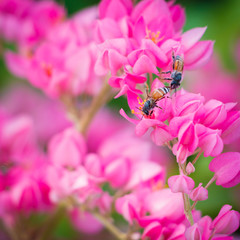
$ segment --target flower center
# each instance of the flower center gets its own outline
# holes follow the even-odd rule
[[[42,63],[42,65],[41,65],[45,73],[48,77],[51,77],[52,76],[53,68],[51,64]]]
[[[155,44],[159,43],[164,37],[163,35],[160,39],[160,36],[161,32],[160,31],[154,32],[153,32],[150,30],[146,28],[146,34],[145,38],[147,39],[151,39]]]
[[[138,100],[139,107],[136,108],[140,110],[141,111],[136,111],[133,109],[131,109],[131,113],[134,114],[139,115],[143,115],[142,109],[146,101],[147,100],[142,101],[142,99],[141,101],[139,97],[137,98]]]

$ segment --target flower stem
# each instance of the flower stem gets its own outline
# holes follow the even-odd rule
[[[104,225],[106,229],[110,232],[119,240],[125,240],[127,239],[127,235],[121,231],[109,221],[109,219],[99,213],[100,212],[95,211],[91,213],[95,216],[96,220],[97,219]]]
[[[200,151],[192,162],[193,165],[196,163],[202,153],[202,151]]]
[[[193,219],[191,207],[190,200],[188,194],[184,193],[183,192],[183,196],[184,206],[185,214],[191,225],[193,225],[194,224],[194,220]]]
[[[45,240],[50,239],[52,234],[56,227],[59,223],[62,218],[65,214],[66,210],[66,206],[62,204],[63,205],[59,205],[55,212],[51,215],[50,216],[45,222],[41,232],[39,234],[36,240]]]
[[[189,221],[192,226],[194,224],[194,220],[193,219],[191,207],[189,195],[185,193],[182,193],[183,200],[184,204],[184,209],[185,215]],[[179,171],[181,174],[181,170],[184,174],[185,175],[187,175],[186,170],[186,162],[183,164],[179,163]]]
[[[108,83],[106,80],[101,90],[98,95],[94,97],[90,106],[86,112],[84,114],[80,120],[79,125],[79,129],[82,134],[86,134],[88,128],[91,122],[95,115],[102,106],[106,103],[109,98],[111,90],[111,88]]]
[[[206,189],[216,180],[216,176],[214,175],[209,181],[206,185],[205,187]]]

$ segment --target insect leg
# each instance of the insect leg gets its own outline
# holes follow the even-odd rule
[[[171,73],[171,71],[167,71],[165,72],[161,72],[161,74],[167,74]]]

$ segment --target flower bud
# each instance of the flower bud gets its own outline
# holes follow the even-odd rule
[[[190,174],[194,172],[195,172],[195,168],[191,162],[189,162],[186,167],[186,171],[189,175]]]
[[[195,224],[188,228],[186,230],[185,234],[186,240],[201,240],[202,238],[202,234],[200,229],[197,223],[195,223]]]
[[[194,183],[193,179],[184,175],[174,175],[176,176],[171,176],[168,180],[168,184],[172,192],[175,193],[180,192],[189,194],[190,192],[194,187]]]
[[[193,190],[192,191],[190,194],[190,198],[194,201],[203,201],[207,199],[208,197],[208,190],[203,187],[202,188],[202,183],[200,183],[198,187]]]
[[[237,211],[231,210],[229,209],[233,208],[229,205],[224,205],[220,211],[218,215],[214,220],[211,227],[213,228],[216,234],[231,234],[238,229],[239,225],[240,215]]]

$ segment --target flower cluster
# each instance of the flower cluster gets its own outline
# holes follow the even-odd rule
[[[223,152],[225,145],[231,144],[240,138],[240,112],[234,102],[227,103],[214,99],[206,100],[203,95],[176,89],[184,78],[185,70],[193,70],[206,64],[212,55],[214,42],[209,40],[200,41],[207,27],[191,29],[183,33],[183,27],[186,19],[184,9],[173,1],[155,0],[143,0],[136,4],[129,0],[102,0],[99,5],[79,12],[73,16],[67,18],[64,8],[50,0],[37,1],[29,0],[2,0],[0,4],[0,33],[3,41],[15,43],[15,51],[6,50],[4,55],[8,69],[16,76],[24,79],[55,100],[51,100],[27,87],[16,87],[8,91],[0,100],[0,215],[7,230],[20,236],[29,236],[30,240],[50,239],[54,227],[63,216],[67,216],[78,230],[84,233],[98,233],[104,226],[117,238],[123,240],[145,239],[158,240],[232,239],[231,235],[239,228],[240,214],[229,205],[223,205],[217,217],[203,216],[195,207],[197,202],[208,199],[208,188],[213,182],[225,188],[236,186],[240,181],[240,152]],[[190,174],[197,171],[195,163],[201,157],[213,157],[208,168],[215,174],[205,187],[201,182],[197,187]],[[135,125],[135,135],[132,130],[132,126],[106,109],[98,110],[114,97],[125,96],[134,119],[130,118],[124,109],[119,110],[122,116]],[[51,217],[37,230],[23,224],[30,222],[33,214],[43,214]],[[166,180],[171,157],[164,148],[166,145],[175,156],[179,169],[179,175],[173,175]],[[112,219],[115,214],[120,214],[128,228],[128,232],[123,232],[117,227],[118,221]],[[195,155],[195,159],[190,162],[189,157]]]

